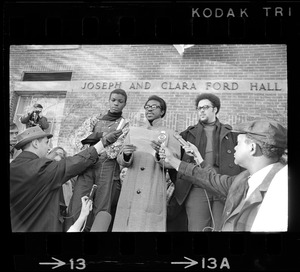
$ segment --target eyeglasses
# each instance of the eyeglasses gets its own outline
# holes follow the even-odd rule
[[[154,110],[158,108],[162,109],[161,108],[161,107],[157,105],[145,105],[144,108],[145,110],[149,110],[150,109]]]
[[[209,108],[213,108],[213,106],[206,105],[201,107],[196,108],[197,111],[201,111],[203,109],[204,110],[208,110]]]

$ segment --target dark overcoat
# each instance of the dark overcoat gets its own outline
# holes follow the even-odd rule
[[[53,232],[62,231],[62,219],[60,215],[59,198],[61,191],[61,186],[70,179],[84,171],[88,167],[92,165],[96,162],[98,155],[94,147],[91,147],[73,156],[59,161],[55,161],[45,158],[40,158],[34,153],[27,151],[23,151],[10,165],[10,200],[11,224],[13,232]]]
[[[234,163],[234,148],[237,142],[237,134],[232,132],[232,127],[227,124],[223,124],[218,121],[216,123],[219,135],[215,138],[218,142],[214,147],[219,149],[213,152],[219,156],[216,160],[218,165],[213,166],[218,168],[218,173],[223,174],[231,175],[236,175],[244,169]],[[204,158],[205,152],[206,143],[205,139],[206,139],[204,128],[202,124],[199,121],[198,124],[189,127],[180,134],[185,140],[190,142],[195,145],[198,149],[202,157]],[[175,185],[175,190],[174,194],[179,204],[182,205],[191,190],[192,184],[191,182],[187,182],[182,178],[178,175]],[[194,158],[182,152],[182,161],[190,163],[195,163]]]

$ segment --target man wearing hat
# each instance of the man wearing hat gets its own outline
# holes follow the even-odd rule
[[[79,174],[92,165],[96,163],[99,154],[104,151],[104,147],[115,142],[122,132],[121,130],[114,131],[106,135],[96,144],[92,147],[90,147],[71,157],[67,157],[59,161],[56,161],[46,158],[49,147],[49,140],[53,135],[44,132],[38,125],[27,129],[21,133],[17,135],[17,142],[15,146],[16,149],[22,149],[22,153],[10,164],[10,203],[12,232],[47,232],[62,231],[62,221],[60,217],[59,200],[61,186],[71,178]]]
[[[221,175],[216,173],[213,168],[204,161],[196,147],[192,144],[184,148],[186,152],[195,157],[199,160],[200,164],[196,165],[181,161],[173,156],[169,150],[165,147],[160,149],[160,155],[176,169],[181,176],[185,177],[187,181],[197,185],[222,198],[225,202],[221,223],[217,230],[226,231],[252,231],[252,226],[258,212],[270,185],[285,165],[280,161],[287,147],[287,130],[282,125],[275,121],[263,120],[257,120],[241,124],[235,129],[239,134],[234,156],[235,158],[235,163],[246,169],[246,170],[235,176]],[[277,222],[281,220],[287,225],[287,218],[277,218]],[[287,184],[287,174],[281,182]],[[259,231],[269,231],[261,227]],[[282,227],[278,227],[277,231],[282,231]],[[277,217],[276,212],[273,212],[273,217]],[[287,201],[287,197],[283,197],[283,201]],[[273,227],[272,231],[276,231],[276,227]],[[279,203],[282,200],[278,199]]]
[[[41,104],[35,103],[37,104],[34,104],[32,109],[27,113],[20,118],[21,123],[26,124],[26,128],[32,127],[34,126],[38,126],[43,130],[47,129],[49,126],[47,119],[42,113],[43,108]]]
[[[17,141],[17,136],[19,132],[17,125],[15,123],[11,123],[10,126],[10,162],[17,157],[20,153],[20,151],[18,150],[16,150],[15,145]]]

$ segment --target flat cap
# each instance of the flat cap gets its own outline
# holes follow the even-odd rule
[[[278,122],[273,120],[254,120],[254,121],[242,123],[235,126],[233,131],[238,133],[247,134],[254,139],[258,140],[271,145],[281,148],[287,148],[287,129]]]

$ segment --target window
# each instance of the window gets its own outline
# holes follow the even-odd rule
[[[23,81],[70,81],[72,76],[72,72],[24,72],[23,77]]]
[[[40,103],[43,107],[43,114],[47,119],[49,123],[49,128],[44,132],[53,134],[53,136],[50,140],[50,148],[54,147],[58,145],[58,138],[61,124],[62,120],[65,101],[65,95],[44,95],[38,94],[40,95],[23,95],[19,96],[19,98],[14,118],[14,122],[16,123],[18,127],[20,132],[26,129],[26,126],[20,122],[20,117],[26,113],[35,103]]]

